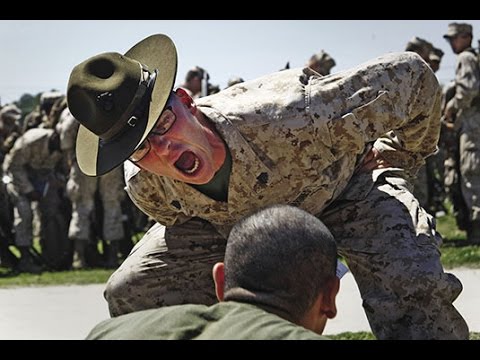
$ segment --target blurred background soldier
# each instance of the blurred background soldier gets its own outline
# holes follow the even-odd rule
[[[186,75],[184,83],[180,87],[186,90],[189,95],[194,99],[205,96],[209,94],[208,88],[209,82],[209,76],[208,72],[204,69],[198,66],[188,71]]]
[[[406,46],[405,51],[409,51],[417,53],[424,60],[428,63],[429,63],[429,56],[433,49],[433,45],[429,42],[423,39],[416,36],[415,36],[408,42]]]
[[[475,244],[480,244],[480,166],[479,162],[480,156],[480,75],[479,61],[476,53],[472,46],[473,30],[471,25],[466,23],[450,23],[444,38],[450,43],[453,53],[458,54],[454,86],[454,92],[451,97],[446,103],[444,111],[445,123],[454,125],[447,127],[458,134],[459,144],[458,157],[456,166],[459,171],[459,186],[465,206],[466,214],[462,216],[461,211],[457,215],[458,226],[466,229],[468,241]]]
[[[244,79],[240,77],[236,76],[229,78],[227,85],[227,88],[237,84],[245,82],[244,81]]]
[[[444,202],[446,198],[445,179],[445,164],[446,153],[445,149],[446,147],[443,135],[444,131],[442,128],[438,146],[438,152],[426,159],[427,182],[427,186],[429,190],[429,200],[428,204],[430,213],[437,216],[437,217],[445,215],[447,211],[444,205]],[[428,63],[435,73],[439,70],[441,61],[445,53],[440,48],[433,47],[429,55],[429,59]],[[445,93],[443,91],[442,96],[442,101],[443,101]]]
[[[30,252],[33,243],[32,222],[32,202],[38,202],[38,208],[40,212],[42,253],[44,259],[49,266],[55,269],[63,269],[68,261],[69,253],[67,238],[65,211],[62,207],[64,202],[61,196],[61,185],[55,174],[55,167],[60,163],[62,156],[60,149],[58,134],[52,129],[37,128],[29,130],[17,139],[13,147],[5,158],[2,170],[11,178],[11,182],[7,184],[7,190],[12,200],[14,207],[15,242],[20,252],[21,256],[18,266],[18,270],[24,272],[39,273],[42,269],[34,260]]]
[[[439,166],[439,162],[443,163],[443,153],[429,156],[426,160],[426,164],[420,168],[415,178],[411,178],[411,182],[414,187],[414,194],[423,208],[427,210],[431,215],[438,216],[446,214],[443,205],[444,196],[443,175],[443,165]],[[429,42],[421,38],[415,36],[406,45],[405,51],[409,51],[414,52],[421,56],[423,60],[427,62],[434,72],[438,71],[443,51],[436,48]]]
[[[9,245],[13,245],[13,208],[6,189],[6,184],[4,180],[2,166],[4,158],[13,146],[21,131],[18,125],[18,122],[21,116],[21,110],[16,106],[12,104],[4,106],[0,111],[0,266],[7,267],[15,267],[17,258],[9,251]]]
[[[13,146],[16,139],[20,136],[21,130],[18,122],[21,117],[21,111],[17,106],[13,104],[9,104],[4,107],[0,110],[0,164],[2,163],[5,156]]]
[[[52,90],[54,91],[45,92],[41,95],[38,107],[25,117],[23,125],[23,134],[29,129],[38,127],[43,123],[49,123],[48,119],[52,108],[55,102],[60,99],[64,97],[64,95],[58,91]]]
[[[434,47],[433,48],[430,53],[428,58],[429,60],[428,62],[430,66],[435,73],[439,70],[440,64],[443,57],[444,53],[441,49]]]
[[[78,269],[99,265],[95,255],[97,244],[96,237],[92,238],[92,222],[94,215],[96,220],[103,219],[103,224],[97,224],[101,230],[99,235],[104,241],[105,266],[109,268],[116,268],[118,264],[118,252],[120,248],[119,243],[125,236],[122,218],[122,211],[121,204],[125,197],[123,174],[123,167],[121,166],[106,175],[97,178],[84,175],[79,169],[75,155],[76,136],[78,131],[79,124],[67,108],[62,112],[57,128],[60,135],[62,149],[66,154],[70,170],[67,185],[67,194],[72,204],[72,216],[69,227],[68,236],[74,245],[73,269]],[[101,209],[95,208],[95,200],[97,194]]]
[[[322,49],[319,53],[312,55],[307,64],[305,65],[322,75],[329,75],[331,70],[336,64],[333,58],[327,53]]]

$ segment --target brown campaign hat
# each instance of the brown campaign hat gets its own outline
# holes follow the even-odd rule
[[[124,54],[112,52],[96,55],[75,66],[70,76],[67,91],[68,106],[72,114],[81,124],[77,135],[76,152],[79,167],[86,175],[93,176],[103,175],[123,163],[146,138],[154,126],[165,106],[173,88],[177,70],[177,52],[173,42],[167,35],[157,34],[148,37],[138,43]]]

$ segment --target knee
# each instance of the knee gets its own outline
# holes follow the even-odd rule
[[[135,311],[130,305],[131,303],[130,299],[132,296],[132,286],[135,282],[131,273],[126,276],[123,272],[119,272],[121,268],[112,274],[108,281],[104,292],[104,296],[108,304],[110,316],[113,317]]]

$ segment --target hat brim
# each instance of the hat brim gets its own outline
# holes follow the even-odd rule
[[[153,128],[165,106],[173,88],[177,70],[177,53],[174,43],[167,35],[157,34],[146,38],[138,43],[125,53],[125,56],[138,61],[147,67],[150,72],[158,70],[157,77],[153,88],[147,117],[138,121],[135,127],[130,128],[122,134],[107,142],[103,142],[97,135],[80,125],[77,136],[76,145],[77,161],[82,172],[89,176],[100,176],[110,171],[123,163],[146,138]]]

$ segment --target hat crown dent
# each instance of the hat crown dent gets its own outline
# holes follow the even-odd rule
[[[90,58],[75,67],[72,72],[67,93],[69,109],[74,117],[89,130],[101,138],[124,117],[126,111],[134,99],[142,78],[142,68],[139,62],[117,53],[103,53]]]

